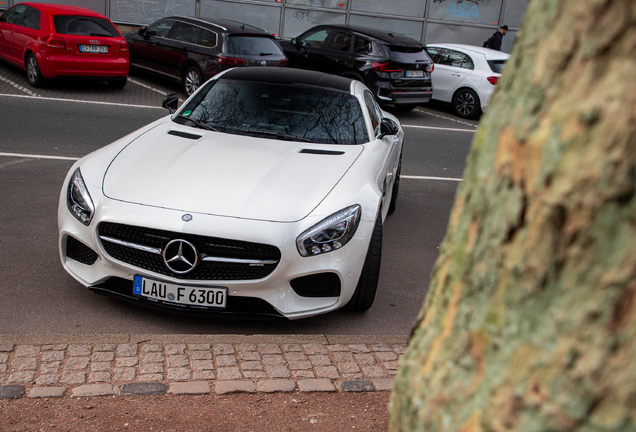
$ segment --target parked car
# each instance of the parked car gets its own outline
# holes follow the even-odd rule
[[[451,103],[456,115],[463,118],[476,118],[485,110],[506,62],[510,55],[499,51],[470,45],[454,44],[428,44],[426,49],[435,63],[435,69],[433,73],[433,99]]]
[[[221,71],[240,66],[286,66],[288,61],[275,37],[262,29],[231,20],[175,16],[162,19],[148,26],[143,26],[136,32],[128,32],[124,35],[129,44],[131,65],[136,68],[153,72],[182,82],[184,92],[189,96],[204,82]]]
[[[370,91],[359,81],[317,72],[286,68],[245,67],[226,70],[207,82],[178,110],[178,95],[167,95],[163,105],[173,113],[75,162],[64,181],[58,207],[59,251],[63,267],[78,281],[96,292],[114,295],[137,304],[189,313],[265,314],[292,319],[322,314],[345,306],[361,312],[373,305],[380,271],[383,221],[396,208],[404,133],[396,117],[381,110]]]
[[[320,71],[355,79],[365,83],[380,103],[391,103],[404,110],[414,109],[418,104],[428,102],[432,97],[431,73],[433,69],[433,63],[422,44],[410,38],[394,33],[369,28],[346,25],[319,25],[308,30],[296,38],[281,43],[292,67]]]
[[[41,3],[19,3],[10,8],[0,16],[0,58],[26,71],[29,84],[34,87],[41,87],[50,79],[63,79],[73,77],[80,77],[106,81],[117,89],[126,85],[129,68],[129,60],[128,45],[113,23],[105,16],[85,8]]]

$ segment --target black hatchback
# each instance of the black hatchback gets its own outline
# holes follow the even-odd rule
[[[432,94],[431,72],[434,66],[423,45],[411,38],[402,35],[370,28],[346,25],[319,25],[308,30],[299,36],[288,41],[280,42],[289,60],[291,67],[314,70],[344,76],[362,81],[373,92],[379,103],[392,103],[398,108],[406,110],[415,108],[418,104],[430,101]]]
[[[273,35],[257,27],[230,20],[175,16],[164,18],[148,26],[141,26],[137,32],[133,31],[123,34],[130,48],[130,63],[132,68],[149,71],[182,81],[184,93],[189,96],[204,82],[223,70],[239,66],[287,66],[288,61],[280,45]]]

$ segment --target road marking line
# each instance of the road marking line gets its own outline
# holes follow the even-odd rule
[[[138,105],[128,104],[107,102],[95,101],[77,100],[69,99],[55,98],[43,97],[38,95],[32,96],[18,95],[4,94],[0,94],[0,96],[9,97],[24,98],[54,101],[82,103],[104,105],[137,108],[162,109],[166,108],[155,106]]]
[[[443,130],[452,131],[465,132],[474,133],[477,131],[475,130],[462,129],[452,128],[434,127],[428,126],[408,125],[406,125],[402,124],[402,127],[416,128],[427,129]]]
[[[154,91],[163,95],[164,96],[166,96],[168,93],[152,87],[148,85],[133,79],[129,78],[128,77],[128,82],[135,83],[133,84],[139,85],[152,91]]]
[[[430,115],[444,119],[453,121],[462,124],[477,128],[478,126],[473,124],[457,120],[457,119],[447,117],[436,114],[434,114],[430,112],[421,110],[422,109],[416,109],[416,111],[421,113]]]
[[[460,182],[464,180],[461,178],[448,178],[442,177],[420,176],[400,175],[400,178],[405,179],[426,180],[432,180],[451,181]]]
[[[2,76],[0,76],[0,80],[7,83],[12,86],[28,94],[32,97],[36,97],[39,96],[28,89]]]
[[[81,159],[78,157],[67,157],[63,156],[45,155],[24,154],[14,153],[6,153],[0,152],[0,156],[10,157],[27,158],[43,159],[60,160],[68,160],[75,161]]]

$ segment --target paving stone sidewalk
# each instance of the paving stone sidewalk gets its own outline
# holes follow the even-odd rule
[[[89,337],[77,340],[67,337],[45,338],[42,344],[32,338],[11,343],[11,337],[0,337],[0,398],[126,395],[165,394],[189,394],[249,392],[390,391],[393,386],[393,378],[397,371],[399,358],[406,348],[406,337],[368,337],[368,342],[363,338],[282,336],[270,337],[273,341],[257,342],[267,337],[236,337],[237,341],[232,344],[230,335],[223,337],[223,342],[202,343],[206,338],[172,336],[164,338],[120,338],[104,343],[91,343],[86,341]]]

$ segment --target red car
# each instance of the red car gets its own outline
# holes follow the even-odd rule
[[[0,58],[26,71],[29,83],[34,87],[41,87],[47,80],[57,78],[83,77],[98,80],[106,81],[115,88],[122,88],[126,84],[129,68],[129,52],[127,43],[121,34],[109,19],[102,15],[86,8],[70,6],[38,3],[20,3],[10,8],[0,16]]]

